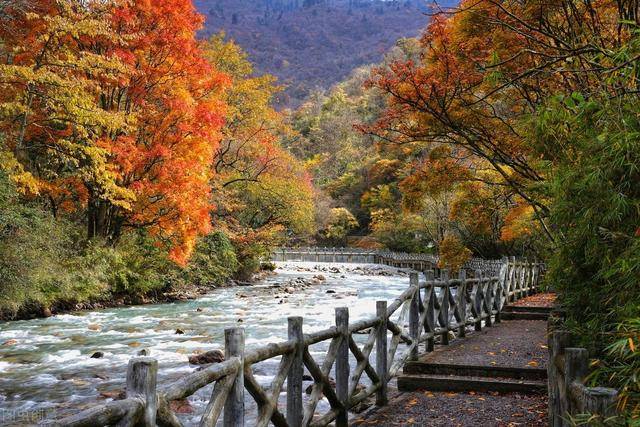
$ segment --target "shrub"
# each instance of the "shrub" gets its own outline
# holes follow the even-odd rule
[[[219,285],[225,282],[235,274],[239,267],[239,263],[235,249],[227,236],[221,232],[215,232],[200,239],[192,256],[187,266],[183,269],[177,269],[174,273],[173,285],[178,286],[189,284],[204,286],[212,286]]]
[[[555,163],[549,189],[553,202],[551,208],[551,221],[556,231],[559,243],[551,258],[548,280],[560,293],[568,315],[568,325],[591,351],[591,354],[601,359],[602,370],[596,377],[616,387],[622,387],[623,398],[637,412],[639,397],[637,390],[638,356],[633,348],[624,349],[625,342],[632,345],[638,338],[637,318],[640,305],[640,200],[640,103],[637,97],[616,99],[584,99],[580,94],[569,97],[554,99],[539,116],[537,126],[537,140],[546,156]],[[563,153],[553,149],[559,145],[570,148]],[[633,387],[628,386],[630,380],[637,384]]]
[[[346,242],[346,238],[350,231],[354,230],[359,226],[358,222],[352,213],[347,208],[333,208],[330,212],[325,227],[319,232],[323,240],[332,245],[344,245]]]

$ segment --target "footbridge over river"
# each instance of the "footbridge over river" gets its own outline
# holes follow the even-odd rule
[[[293,247],[289,248],[277,248],[272,253],[271,260],[281,262],[293,261],[308,262],[359,263],[370,263],[381,264],[399,268],[409,268],[417,271],[434,270],[439,274],[439,257],[431,254],[418,254],[395,252],[386,250],[368,249],[345,247]],[[487,260],[479,258],[472,258],[464,264],[463,268],[469,272],[480,270],[488,274],[497,274],[507,262],[507,258],[496,260]],[[516,263],[515,256],[509,262]]]

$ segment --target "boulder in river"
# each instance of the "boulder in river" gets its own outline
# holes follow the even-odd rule
[[[104,353],[100,351],[97,351],[92,354],[90,358],[95,359],[103,358],[104,357]]]
[[[334,290],[330,290],[332,289],[328,290],[325,292],[328,294],[334,294],[337,292]]]
[[[110,391],[100,391],[99,393],[100,397],[107,399],[120,400],[125,399],[126,395],[125,391],[121,390],[114,390]]]
[[[170,409],[175,413],[180,414],[190,414],[194,412],[194,408],[191,406],[190,402],[186,399],[182,399],[178,400],[170,401],[169,405]]]
[[[202,365],[207,364],[220,363],[225,361],[224,354],[221,350],[217,349],[216,350],[212,350],[204,353],[191,355],[189,358],[189,363],[195,365]]]
[[[3,343],[3,346],[11,346],[16,344],[19,342],[15,339],[9,339]]]
[[[175,332],[175,334],[179,334],[180,335],[185,334],[184,330],[183,330],[179,328],[177,328]]]
[[[146,349],[142,349],[137,352],[138,357],[139,356],[149,356],[150,354],[150,350]]]

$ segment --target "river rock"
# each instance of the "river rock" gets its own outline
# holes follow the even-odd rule
[[[142,349],[137,352],[138,357],[139,356],[149,356],[150,354],[150,350],[146,349]]]
[[[191,405],[187,399],[183,399],[179,400],[170,401],[169,405],[170,409],[175,413],[180,414],[190,414],[194,412],[194,408]]]
[[[9,339],[3,343],[3,346],[11,346],[16,344],[19,342],[15,339]]]
[[[195,354],[189,357],[189,363],[193,365],[202,365],[207,364],[220,363],[225,361],[224,354],[221,350],[217,349],[213,350],[200,354]]]
[[[315,384],[311,384],[305,389],[305,393],[309,396],[312,392],[313,386]],[[356,394],[361,391],[365,390],[365,386],[359,383],[356,387]],[[335,379],[330,377],[329,379],[329,383],[332,388],[335,389],[336,385]]]
[[[52,316],[52,312],[51,312],[50,308],[46,307],[43,310],[43,314],[42,312],[43,317],[50,317]]]
[[[334,290],[330,290],[332,289],[328,290],[327,289],[326,294],[334,294],[337,292]]]
[[[100,351],[96,351],[98,352],[94,352],[90,357],[90,358],[95,359],[103,358],[104,357],[104,353]]]
[[[126,398],[126,392],[122,390],[114,390],[112,391],[102,391],[98,394],[103,398],[117,400],[121,400]]]
[[[101,328],[102,327],[98,324],[89,324],[88,327],[89,330],[95,331],[99,331]]]
[[[184,330],[183,330],[179,328],[177,328],[175,332],[175,334],[176,334],[180,335],[185,334]]]
[[[316,279],[320,281],[325,281],[326,279],[326,277],[324,275],[320,274],[313,276],[315,280]]]

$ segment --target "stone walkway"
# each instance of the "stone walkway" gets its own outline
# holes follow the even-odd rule
[[[374,408],[354,419],[351,425],[358,426],[547,426],[547,396],[536,394],[461,392],[462,393],[425,391],[405,392],[393,391],[389,406]],[[547,363],[546,322],[538,320],[513,320],[503,322],[468,335],[463,339],[453,340],[449,346],[438,346],[435,351],[421,357],[420,361],[431,363],[442,363],[459,365],[501,366],[519,368],[545,368]],[[554,300],[553,295],[544,294],[530,297],[521,301],[518,305],[539,306],[551,306]]]

